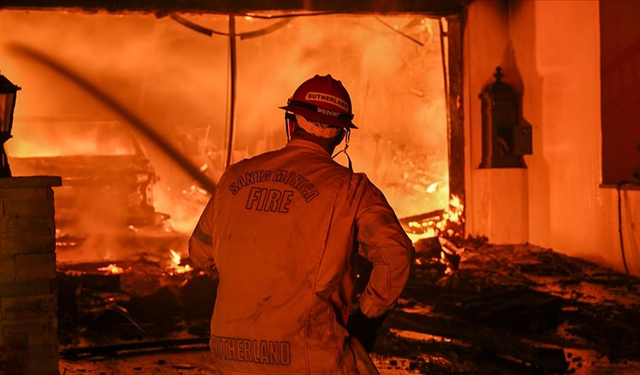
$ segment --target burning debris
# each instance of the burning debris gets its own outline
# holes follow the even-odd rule
[[[503,246],[491,245],[481,240],[463,240],[458,260],[449,259],[453,272],[445,275],[444,263],[416,265],[397,308],[389,314],[374,350],[374,358],[380,367],[403,363],[413,372],[438,374],[479,373],[521,374],[526,373],[573,373],[579,367],[624,365],[624,361],[639,361],[640,331],[632,324],[639,320],[640,294],[626,287],[640,284],[634,277],[623,284],[614,282],[620,275],[588,262],[529,245]],[[175,272],[175,266],[187,267],[190,260],[168,250],[162,257],[145,255],[134,261],[76,265],[59,273],[60,325],[63,358],[101,358],[121,353],[145,353],[149,350],[164,350],[197,345],[206,350],[209,320],[216,294],[217,278],[198,269],[182,273]],[[415,242],[421,259],[441,258],[441,253],[452,249],[452,242],[436,237]],[[98,284],[96,276],[82,278],[83,274],[98,275],[108,280]]]
[[[110,264],[107,266],[98,268],[98,271],[102,271],[108,274],[121,274],[124,272],[122,268],[117,266],[116,264]]]
[[[464,231],[464,207],[463,203],[459,197],[454,195],[450,199],[448,208],[410,217],[404,218],[400,220],[408,234],[414,243],[421,238],[442,237],[452,240],[462,238]]]
[[[90,252],[105,248],[109,242],[115,247],[118,242],[134,240],[144,235],[158,236],[167,233],[169,215],[157,212],[155,208],[154,191],[158,178],[152,165],[143,152],[141,146],[122,124],[116,121],[101,121],[59,120],[30,118],[19,123],[30,136],[12,150],[11,165],[18,175],[58,175],[62,177],[62,186],[55,190],[56,233],[57,247],[64,262],[65,254],[62,250],[83,248]]]
[[[188,258],[184,259],[178,252],[170,249],[162,259],[147,254],[134,261],[86,263],[60,266],[58,274],[59,284],[59,319],[61,344],[68,349],[79,347],[88,348],[139,340],[156,341],[167,339],[205,337],[217,287],[217,277],[193,268]]]
[[[443,237],[430,237],[421,239],[414,243],[416,251],[415,265],[420,268],[433,270],[437,276],[442,276],[449,275],[458,270],[460,263],[461,255],[464,251],[464,248],[459,248],[450,241]]]
[[[172,262],[171,267],[170,275],[179,274],[190,272],[194,270],[188,263],[183,264],[181,255],[172,249],[170,249]]]
[[[434,211],[424,214],[401,219],[400,221],[407,233],[414,243],[416,254],[415,265],[419,268],[431,270],[436,278],[450,275],[459,269],[461,255],[464,251],[464,247],[458,246],[456,242],[461,243],[464,221],[464,206],[459,197],[453,196],[450,200],[448,208]]]

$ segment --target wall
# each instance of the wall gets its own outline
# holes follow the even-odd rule
[[[61,186],[61,177],[45,176],[0,178],[0,374],[29,374],[58,375],[58,340],[57,299],[54,206],[52,186]]]
[[[467,196],[467,234],[487,236],[492,242],[505,243],[520,243],[528,241],[528,173],[526,169],[512,168],[488,169],[478,169],[482,156],[481,102],[478,96],[485,86],[495,81],[493,74],[499,65],[503,70],[504,76],[503,81],[513,85],[520,91],[520,79],[514,64],[513,52],[508,38],[509,32],[509,8],[507,2],[495,1],[477,1],[469,7],[467,16],[468,21],[464,36],[465,106],[467,161],[468,166],[465,177]]]
[[[601,188],[601,148],[599,2],[589,1],[483,1],[473,3],[469,8],[466,38],[467,104],[468,156],[471,168],[467,173],[467,192],[471,198],[467,205],[467,226],[469,235],[487,235],[492,243],[528,242],[570,255],[597,261],[620,270],[624,270],[618,232],[617,189]],[[533,126],[533,155],[525,157],[528,168],[517,173],[510,170],[477,170],[481,141],[479,134],[481,130],[478,93],[482,90],[483,77],[490,78],[490,72],[499,60],[504,63],[505,80],[523,92],[523,119]],[[632,274],[640,274],[640,258],[637,247],[640,236],[634,224],[640,219],[640,190],[624,190],[622,196],[622,223],[627,265]]]
[[[603,182],[612,185],[631,179],[636,169],[640,168],[640,154],[636,149],[636,142],[640,142],[640,92],[637,88],[640,84],[640,29],[637,25],[637,21],[640,17],[640,1],[608,0],[600,3],[600,46],[601,54],[602,100],[601,104],[602,116]]]

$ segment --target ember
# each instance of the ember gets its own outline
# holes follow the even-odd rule
[[[463,233],[462,228],[464,221],[464,206],[460,198],[454,195],[449,202],[449,207],[443,210],[439,210],[416,216],[401,219],[401,223],[405,226],[407,233],[414,243],[424,238],[428,238],[440,236],[452,239],[461,237]]]
[[[98,268],[98,271],[103,271],[107,273],[116,274],[121,274],[125,271],[120,267],[119,267],[115,264],[110,264],[107,266]]]
[[[193,271],[193,268],[188,264],[182,265],[181,260],[182,259],[181,255],[172,249],[170,249],[171,256],[172,262],[170,268],[171,266],[172,271],[170,274],[172,275],[173,273],[178,274],[182,274],[184,273]]]

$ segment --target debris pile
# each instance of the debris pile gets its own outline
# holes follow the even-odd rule
[[[531,245],[493,245],[482,239],[452,240],[440,237],[422,238],[416,242],[417,257],[409,282],[394,311],[389,314],[381,331],[372,356],[381,370],[437,374],[537,374],[542,373],[569,374],[588,369],[605,373],[626,373],[640,370],[640,279],[627,276],[582,259],[565,256],[551,250]],[[175,272],[175,267],[148,256],[142,256],[135,261],[113,265],[107,262],[78,265],[59,271],[59,283],[61,355],[64,361],[112,356],[121,353],[145,353],[185,347],[198,347],[206,352],[210,317],[214,302],[217,278],[198,269],[181,273]],[[360,259],[358,288],[366,284],[371,266]],[[190,260],[182,258],[178,266],[185,270]]]
[[[584,260],[562,255],[551,250],[529,245],[492,245],[481,239],[469,239],[464,242],[464,251],[460,253],[459,267],[448,274],[436,273],[433,266],[416,267],[396,310],[391,313],[385,323],[386,330],[373,350],[388,357],[412,358],[412,365],[417,372],[435,374],[470,373],[572,373],[583,367],[639,366],[632,368],[640,370],[640,294],[637,288],[640,280]],[[430,240],[420,245],[427,249],[435,243]]]

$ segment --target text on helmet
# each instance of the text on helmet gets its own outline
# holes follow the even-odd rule
[[[311,100],[324,102],[336,105],[342,108],[347,112],[349,112],[349,104],[345,101],[335,96],[317,92],[308,92],[305,97],[306,100]],[[321,113],[335,117],[339,116],[327,113],[321,112]],[[332,112],[334,111],[326,111],[328,112]]]

